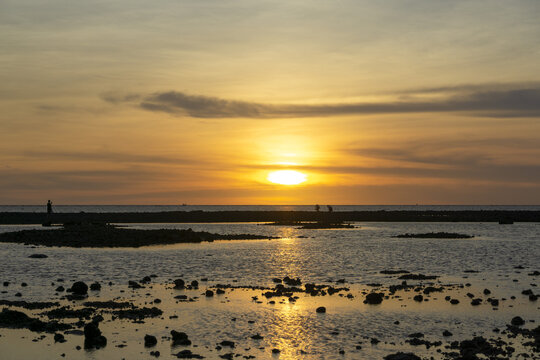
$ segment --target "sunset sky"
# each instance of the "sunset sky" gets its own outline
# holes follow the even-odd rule
[[[270,1],[194,0],[146,1],[0,0],[0,204],[40,204],[49,199],[58,204],[540,204],[540,1],[416,1],[304,0]],[[300,185],[278,185],[266,179],[275,170],[297,170],[307,177]]]

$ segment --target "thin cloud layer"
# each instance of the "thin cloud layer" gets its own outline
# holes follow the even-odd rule
[[[147,95],[107,96],[103,99],[112,103],[130,102],[145,110],[169,113],[175,115],[186,115],[198,118],[266,118],[321,117],[345,115],[360,115],[394,113],[414,113],[465,112],[487,117],[535,117],[540,116],[540,85],[526,84],[530,87],[508,88],[501,86],[495,86],[491,90],[486,86],[479,86],[443,87],[435,89],[429,89],[429,92],[442,95],[428,100],[420,95],[426,91],[411,93],[390,102],[368,102],[325,104],[316,105],[288,104],[268,104],[225,99],[201,95],[192,95],[177,91],[159,92]],[[451,94],[445,95],[451,89]]]

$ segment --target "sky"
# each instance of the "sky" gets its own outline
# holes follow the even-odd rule
[[[57,204],[540,204],[540,1],[534,0],[497,1],[327,0],[166,0],[146,1],[0,0],[0,204],[39,204],[51,199]],[[267,175],[278,170],[298,170],[307,180],[299,185],[281,185],[270,182]]]

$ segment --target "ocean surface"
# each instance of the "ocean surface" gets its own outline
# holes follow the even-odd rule
[[[313,205],[53,205],[54,212],[65,213],[92,212],[100,213],[117,212],[154,212],[177,211],[292,211],[313,211],[315,204]],[[512,211],[523,210],[540,210],[540,205],[331,205],[334,211],[379,211],[383,210],[390,211],[452,211],[475,210],[508,210]],[[46,212],[46,204],[41,205],[0,205],[0,212]],[[319,204],[321,207],[321,211],[327,211],[326,204]]]
[[[82,343],[80,337],[69,335],[67,344],[54,344],[51,337],[35,342],[30,339],[39,336],[26,330],[8,331],[0,328],[0,350],[15,360],[39,351],[46,358],[58,358],[62,352],[75,359],[124,358],[149,358],[149,351],[159,349],[163,358],[171,360],[180,349],[172,348],[166,338],[171,328],[188,333],[196,346],[189,349],[210,359],[219,359],[216,344],[225,339],[238,343],[234,352],[266,359],[381,359],[384,355],[398,351],[410,351],[437,359],[444,357],[433,348],[413,347],[403,342],[409,333],[421,331],[431,340],[441,339],[442,330],[449,330],[455,335],[448,340],[464,340],[474,335],[493,336],[492,328],[503,328],[515,316],[540,322],[539,304],[528,299],[521,291],[532,288],[537,293],[538,278],[527,274],[540,269],[540,223],[518,223],[510,226],[493,223],[359,223],[355,229],[325,230],[303,230],[288,226],[267,226],[254,223],[208,224],[131,224],[126,226],[139,229],[171,228],[201,230],[225,234],[248,233],[280,237],[274,240],[223,241],[130,249],[52,248],[25,246],[21,244],[0,244],[0,280],[12,283],[3,289],[2,300],[50,301],[62,297],[53,290],[60,284],[68,287],[76,280],[103,283],[102,292],[91,292],[89,300],[126,299],[147,306],[157,297],[163,301],[155,306],[164,310],[164,317],[139,324],[106,321],[101,328],[110,341],[107,348],[90,352],[73,350]],[[270,303],[256,291],[238,290],[211,298],[202,295],[207,287],[218,284],[273,286],[272,278],[299,277],[303,282],[332,283],[343,278],[354,299],[334,296],[314,297],[303,295],[295,302],[277,299],[275,304]],[[471,285],[461,290],[436,294],[427,302],[420,303],[410,300],[414,294],[405,293],[398,299],[385,300],[381,305],[365,305],[362,301],[368,284],[377,283],[387,286],[402,283],[396,276],[380,274],[384,269],[404,269],[412,272],[438,276],[441,284]],[[174,296],[183,292],[171,289],[172,280],[178,278],[201,281],[201,291],[184,292],[197,301],[184,303],[174,302]],[[400,239],[393,236],[403,233],[440,232],[456,232],[473,235],[473,239]],[[491,296],[503,300],[497,309],[484,302],[479,306],[471,306],[467,291],[480,298],[485,287],[491,290]],[[190,207],[69,207],[69,209],[104,209],[108,211],[182,209]],[[127,282],[152,274],[156,275],[151,286],[137,291],[127,288]],[[153,334],[160,340],[157,348],[145,349],[141,341],[145,333]],[[0,232],[42,227],[25,225],[2,225]],[[461,305],[453,306],[443,299],[447,294],[460,299]],[[37,253],[48,255],[46,259],[31,259],[27,256]],[[265,338],[256,343],[249,338],[257,332]],[[327,308],[327,314],[316,314],[314,310],[321,305]],[[339,209],[373,209],[378,207],[335,207]],[[272,348],[282,349],[279,358],[271,353]],[[381,344],[371,345],[370,338],[380,338]],[[197,209],[232,209],[206,206]],[[260,303],[253,300],[252,295],[263,299]],[[258,207],[231,207],[237,209]]]

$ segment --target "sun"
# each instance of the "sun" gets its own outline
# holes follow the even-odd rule
[[[297,185],[302,183],[307,180],[307,176],[300,172],[292,170],[281,170],[277,171],[273,171],[268,174],[267,180],[273,183],[284,185]]]

